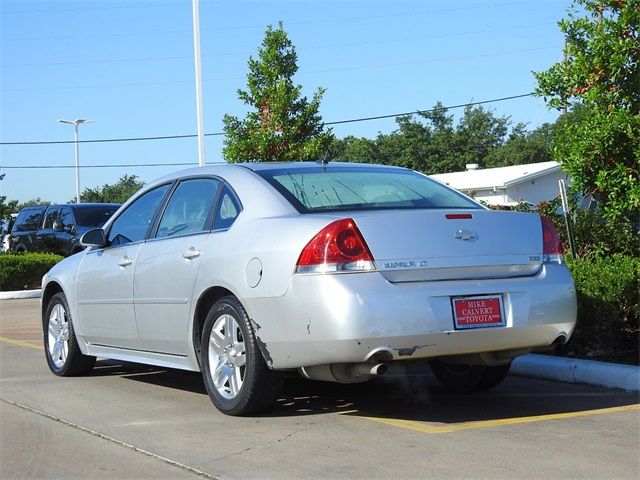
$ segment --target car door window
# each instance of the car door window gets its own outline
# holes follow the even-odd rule
[[[218,230],[227,229],[231,226],[237,217],[240,211],[240,206],[235,196],[230,192],[232,191],[226,185],[221,196],[216,213],[214,224],[214,229]]]
[[[204,231],[207,227],[207,221],[218,192],[220,182],[214,179],[191,179],[180,182],[168,203],[159,225],[156,237],[161,238],[179,235],[186,235]]]
[[[146,234],[158,208],[162,202],[171,185],[167,184],[150,191],[144,194],[130,205],[113,223],[109,231],[107,240],[109,245],[113,246],[118,245],[141,241],[145,239]]]
[[[69,207],[63,207],[60,212],[59,220],[62,224],[64,229],[69,230],[73,227],[74,223],[73,213]]]
[[[53,225],[56,220],[58,220],[60,210],[59,208],[56,208],[52,209],[48,209],[46,213],[45,221],[43,229],[53,229]]]

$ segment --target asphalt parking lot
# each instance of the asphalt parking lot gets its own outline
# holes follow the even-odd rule
[[[293,377],[287,381],[281,399],[270,414],[251,418],[232,418],[221,414],[212,407],[199,374],[104,360],[99,360],[91,376],[78,378],[58,378],[48,372],[42,350],[38,300],[1,300],[0,305],[0,478],[208,478],[231,479],[269,478],[278,479],[317,478],[379,479],[446,478],[605,478],[636,479],[640,477],[640,410],[638,394],[510,376],[494,391],[470,395],[451,395],[440,389],[428,370],[393,370],[386,378],[365,384],[341,385],[306,381]]]

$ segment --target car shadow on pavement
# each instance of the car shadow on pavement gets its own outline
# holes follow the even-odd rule
[[[347,415],[448,424],[569,413],[632,405],[639,403],[638,394],[594,387],[510,376],[499,386],[490,391],[464,394],[446,392],[438,383],[428,366],[410,369],[396,368],[389,374],[363,383],[347,384],[305,380],[294,373],[287,374],[282,391],[274,407],[260,416],[265,418],[333,414],[339,413]],[[206,395],[201,373],[183,371],[110,360],[99,360],[91,375],[119,376],[125,379]]]
[[[203,382],[201,373],[153,366],[142,364],[106,359],[97,361],[91,373],[92,376],[119,376],[125,379],[186,391],[193,393],[207,394]]]

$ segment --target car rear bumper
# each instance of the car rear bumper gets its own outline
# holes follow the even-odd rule
[[[573,280],[565,265],[545,265],[538,276],[470,281],[417,282],[398,284],[389,283],[378,272],[329,275],[293,275],[288,291],[280,298],[246,298],[246,305],[265,358],[272,368],[281,369],[332,363],[366,362],[380,350],[391,352],[394,360],[424,358],[540,347],[549,345],[560,337],[570,337],[576,322],[576,300]],[[459,330],[454,329],[451,297],[477,295],[502,295],[506,326],[499,327]]]

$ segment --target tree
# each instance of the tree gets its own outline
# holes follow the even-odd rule
[[[251,108],[243,121],[229,114],[223,117],[225,136],[223,154],[229,162],[252,161],[291,161],[314,160],[325,156],[333,137],[330,130],[326,131],[319,112],[319,108],[324,89],[318,88],[310,102],[301,93],[302,85],[294,85],[292,78],[297,71],[297,54],[294,46],[284,30],[281,22],[276,30],[268,25],[262,45],[258,52],[258,59],[250,58],[248,63],[247,90],[237,89],[238,98]]]
[[[601,201],[605,215],[611,218],[626,216],[637,219],[640,202],[640,0],[575,0],[567,18],[558,23],[566,37],[565,59],[544,72],[533,72],[538,82],[536,93],[544,97],[550,107],[558,109],[569,109],[569,115],[563,116],[558,123],[552,154],[571,176],[574,187],[584,194],[591,194]]]
[[[551,152],[555,128],[555,124],[545,123],[533,131],[526,131],[526,124],[519,123],[514,126],[505,143],[499,148],[492,150],[485,160],[485,167],[489,168],[552,161]]]
[[[477,163],[483,167],[501,166],[548,160],[548,155],[542,153],[543,146],[534,147],[534,143],[541,144],[546,137],[537,131],[528,133],[523,124],[517,124],[507,138],[510,121],[509,117],[497,116],[491,111],[480,106],[468,106],[459,122],[455,126],[453,117],[439,101],[432,109],[415,114],[396,117],[398,129],[389,134],[379,133],[375,141],[364,138],[347,137],[333,142],[331,153],[336,160],[387,164],[406,167],[429,174],[450,172],[464,170],[467,163]],[[500,153],[508,144],[510,150],[501,155]],[[521,151],[516,149],[516,145],[511,144],[517,141]]]
[[[503,146],[510,122],[509,117],[498,117],[494,115],[492,111],[486,109],[481,106],[466,106],[464,112],[464,114],[456,128],[457,144],[460,149],[459,156],[459,164],[461,168],[468,164],[476,163],[483,167],[485,166],[485,160],[492,151]]]
[[[123,203],[141,188],[145,185],[136,175],[131,175],[125,174],[113,185],[106,184],[101,187],[89,188],[84,189],[80,196],[82,202],[99,203]]]

